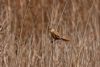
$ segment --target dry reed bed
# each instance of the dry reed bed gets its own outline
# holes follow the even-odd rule
[[[1,0],[0,3],[0,67],[99,67],[100,65],[100,18],[100,1],[98,0],[47,0],[15,0]],[[57,31],[62,35],[66,36],[67,35],[71,37],[71,41],[67,42],[60,41],[56,41],[53,43],[51,43],[50,34],[48,31],[48,28],[53,28]]]

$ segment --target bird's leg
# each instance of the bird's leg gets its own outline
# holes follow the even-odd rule
[[[53,43],[54,42],[54,38],[50,35],[50,42]]]
[[[54,43],[55,40],[51,37],[51,43]]]

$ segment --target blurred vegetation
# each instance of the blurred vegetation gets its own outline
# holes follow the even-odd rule
[[[0,0],[0,67],[99,67],[100,65],[100,1],[98,0]],[[68,42],[65,42],[58,40],[51,43],[51,37],[49,32],[49,28],[53,28],[54,29],[60,33],[60,35],[67,36],[68,36],[72,39]]]

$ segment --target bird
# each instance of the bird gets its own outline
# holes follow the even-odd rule
[[[52,28],[51,30],[50,28],[50,32],[51,36],[54,40],[59,40],[68,41],[71,40],[67,38],[63,36],[64,37],[60,36],[60,34],[56,31],[54,31],[56,30]]]

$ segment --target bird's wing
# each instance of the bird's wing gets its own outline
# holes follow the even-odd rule
[[[51,32],[51,33],[53,37],[53,38],[58,39],[60,39],[60,37],[58,33],[56,32]]]

